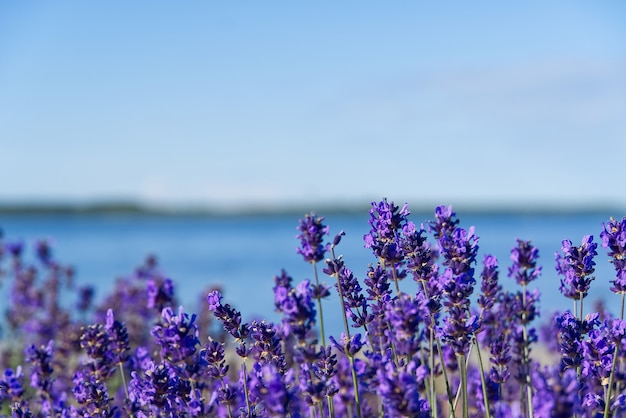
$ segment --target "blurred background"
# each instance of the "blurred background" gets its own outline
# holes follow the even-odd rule
[[[355,232],[348,244],[363,255],[353,270],[362,275],[366,260],[375,261],[361,246],[370,202],[386,197],[424,214],[416,217],[418,223],[430,218],[436,204],[453,204],[463,222],[465,211],[476,226],[501,235],[482,238],[480,247],[499,254],[503,267],[516,237],[539,240],[550,292],[559,286],[552,263],[564,237],[579,243],[583,234],[598,234],[609,215],[621,219],[626,208],[623,161],[626,154],[626,6],[623,2],[554,1],[445,3],[425,2],[225,2],[60,1],[43,3],[1,2],[0,13],[0,225],[7,237],[32,241],[39,236],[53,238],[60,257],[77,264],[78,280],[106,286],[107,278],[130,271],[149,252],[161,253],[165,268],[193,283],[232,283],[230,296],[246,306],[259,295],[237,296],[236,288],[254,275],[267,291],[263,304],[271,311],[271,276],[288,264],[304,279],[311,269],[295,255],[297,219],[310,210],[344,214]],[[267,234],[285,240],[263,271],[253,265],[238,276],[229,270],[250,260],[245,255],[264,246]],[[217,220],[205,214],[245,214],[251,223]],[[282,212],[281,226],[268,227],[267,212]],[[235,228],[242,238],[239,243],[223,244]],[[220,274],[208,259],[228,260]],[[191,232],[206,231],[197,237],[205,242],[192,245]],[[603,282],[607,290],[611,268],[608,264]],[[233,260],[219,253],[232,246]],[[179,258],[172,249],[197,258]],[[200,223],[214,222],[218,231]],[[600,248],[602,266],[608,259]],[[333,225],[332,234],[345,227]],[[245,244],[259,241],[254,249]]]

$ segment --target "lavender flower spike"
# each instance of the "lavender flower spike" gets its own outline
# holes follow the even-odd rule
[[[603,230],[600,235],[603,241],[603,247],[608,249],[608,255],[613,258],[611,261],[616,272],[616,280],[612,282],[613,284],[611,291],[618,294],[626,294],[626,217],[619,222],[612,218],[607,224],[603,224]]]
[[[594,272],[595,263],[593,259],[596,254],[597,243],[593,243],[593,236],[587,234],[582,240],[581,246],[575,247],[570,240],[566,240],[562,241],[562,249],[563,255],[556,253],[556,271],[563,276],[560,289],[564,296],[573,299],[579,300],[583,298],[587,295],[591,281],[595,278],[590,275]]]
[[[541,273],[541,266],[537,267],[538,249],[531,244],[530,241],[526,241],[518,239],[517,242],[518,245],[511,250],[511,260],[513,261],[513,265],[508,269],[508,276],[515,278],[515,279],[519,285],[524,286],[539,277]]]
[[[305,260],[310,263],[315,263],[324,259],[325,254],[329,249],[329,244],[323,244],[324,236],[329,233],[329,227],[322,224],[324,217],[316,217],[315,213],[311,212],[309,215],[305,215],[305,218],[300,220],[300,223],[297,229],[301,232],[296,236],[301,242],[301,246],[296,250],[298,254],[301,254]]]

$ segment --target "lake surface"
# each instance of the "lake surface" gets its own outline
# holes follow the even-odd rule
[[[93,284],[96,289],[96,298],[101,299],[112,287],[117,277],[130,275],[149,254],[155,254],[163,271],[175,281],[177,297],[189,312],[196,312],[206,289],[218,283],[223,289],[225,301],[242,311],[244,318],[261,317],[276,321],[278,317],[273,308],[273,278],[284,268],[297,282],[313,277],[313,269],[296,252],[298,215],[225,217],[125,215],[43,215],[0,215],[0,224],[6,241],[23,240],[30,249],[37,239],[46,238],[52,242],[57,261],[76,267],[76,284]],[[529,239],[538,247],[544,274],[529,287],[541,290],[541,304],[544,321],[554,309],[572,309],[572,303],[559,294],[559,278],[554,269],[554,252],[560,251],[562,239],[571,239],[577,246],[585,234],[592,234],[599,245],[595,279],[585,306],[591,310],[592,300],[602,299],[614,313],[619,307],[619,297],[609,291],[614,272],[599,238],[603,223],[612,216],[620,220],[624,214],[610,213],[547,215],[523,214],[504,214],[494,215],[457,213],[463,227],[475,226],[480,248],[476,271],[480,272],[484,254],[489,253],[497,256],[500,266],[500,281],[506,288],[515,289],[517,284],[506,275],[510,260],[510,250],[516,243],[516,238]],[[358,214],[333,214],[326,216],[326,223],[331,229],[329,240],[342,229],[347,233],[337,249],[337,254],[343,254],[347,265],[359,279],[363,278],[367,265],[376,261],[371,252],[363,247],[363,235],[369,231],[368,213]],[[339,301],[334,297],[324,302],[325,326],[335,335],[341,331]],[[417,224],[433,219],[433,214],[416,213],[409,217]],[[402,281],[401,286],[404,291],[411,291],[412,282]],[[320,279],[329,283],[330,279],[320,269]],[[0,290],[6,298],[7,287],[4,283]]]

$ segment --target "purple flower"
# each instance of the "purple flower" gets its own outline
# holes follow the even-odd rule
[[[0,401],[7,399],[10,400],[16,401],[20,399],[24,391],[21,380],[23,376],[21,366],[17,366],[15,371],[9,368],[4,371],[4,376],[0,380]]]
[[[293,334],[299,342],[304,342],[315,324],[316,318],[316,311],[310,282],[306,279],[295,288],[279,286],[275,288],[275,304],[278,312],[283,313],[283,332],[285,336]]]
[[[468,272],[475,261],[478,249],[477,243],[479,239],[474,232],[474,227],[470,227],[467,231],[462,228],[457,228],[450,234],[440,237],[438,241],[441,251],[441,253],[444,258],[443,264],[451,269],[457,275]]]
[[[222,323],[225,330],[238,340],[244,340],[248,334],[248,329],[247,325],[242,323],[242,317],[240,312],[233,308],[228,304],[221,304],[222,294],[217,290],[213,290],[207,297],[209,308]]]
[[[558,367],[545,368],[532,371],[532,378],[533,387],[535,392],[533,396],[534,416],[541,418],[563,417],[563,418],[576,416],[582,412],[580,393],[581,385],[577,378],[576,371],[571,369],[561,373]]]
[[[38,348],[34,345],[29,346],[25,351],[25,360],[30,363],[32,367],[31,382],[31,386],[47,393],[51,389],[52,381],[51,376],[53,372],[52,362],[53,354],[53,342],[51,339],[45,347],[43,345]]]
[[[583,356],[581,372],[583,376],[591,378],[598,383],[604,382],[602,380],[608,379],[612,366],[614,343],[608,334],[609,329],[605,326],[600,329],[594,329],[589,332],[588,338],[584,340],[582,344]]]
[[[329,233],[329,227],[322,224],[324,217],[316,217],[315,213],[311,212],[310,215],[305,215],[305,218],[300,220],[300,225],[296,228],[301,232],[296,236],[301,242],[301,244],[296,251],[303,256],[304,260],[310,263],[315,263],[324,259],[325,254],[329,248],[329,244],[323,244],[324,236]]]
[[[7,252],[10,253],[13,258],[20,258],[24,248],[24,246],[23,242],[19,241],[14,241],[16,242],[9,242],[5,243],[4,247]]]
[[[393,341],[398,355],[403,356],[412,356],[419,350],[419,346],[421,342],[423,329],[420,329],[420,325],[426,324],[429,313],[426,300],[420,292],[415,298],[411,298],[408,294],[401,293],[396,298],[385,305],[385,319],[389,325],[389,339]]]
[[[349,337],[342,332],[339,343],[333,336],[330,336],[330,340],[337,349],[339,351],[347,356],[352,357],[360,351],[364,344],[364,343],[361,339],[361,335],[362,334],[358,333],[351,337]]]
[[[446,206],[448,207],[442,205],[435,208],[435,216],[436,220],[430,223],[430,228],[433,233],[434,237],[438,240],[445,236],[450,236],[455,229],[457,224],[458,226],[459,221],[456,217],[456,213],[452,210],[452,206]]]
[[[159,279],[148,279],[146,282],[146,288],[148,300],[147,301],[147,307],[150,309],[156,308],[158,311],[162,311],[165,307],[170,306],[174,301],[174,286],[172,280],[168,278],[164,279],[157,278]]]
[[[370,248],[377,257],[392,265],[399,262],[403,259],[402,251],[399,240],[399,235],[402,228],[407,223],[407,217],[410,213],[407,208],[407,203],[401,208],[393,203],[389,203],[386,198],[379,202],[372,202],[372,206],[369,223],[371,227],[370,232],[364,236],[365,247]]]
[[[105,328],[109,337],[109,349],[113,357],[113,363],[123,363],[127,360],[130,347],[129,337],[125,325],[123,324],[114,317],[113,311],[110,308],[107,312]]]
[[[602,239],[604,248],[608,249],[608,255],[612,258],[611,262],[616,272],[616,280],[612,281],[613,285],[611,291],[615,293],[622,294],[626,293],[626,216],[621,221],[617,221],[611,217],[609,223],[603,224],[603,230],[600,235]]]
[[[537,267],[538,249],[531,244],[530,241],[526,241],[518,239],[517,242],[517,247],[514,247],[511,251],[511,260],[514,262],[508,271],[508,276],[515,278],[515,279],[519,285],[524,286],[537,278],[541,273],[541,266]]]
[[[115,356],[111,350],[111,341],[108,332],[102,324],[94,324],[82,328],[80,340],[80,344],[92,362],[93,366],[91,370],[98,380],[103,380],[111,376],[115,370]]]
[[[384,407],[385,416],[397,418],[410,416],[413,417],[421,417],[425,418],[430,416],[430,407],[427,401],[420,397],[418,380],[414,375],[403,370],[399,370],[394,367],[392,358],[382,363],[383,367],[378,368],[376,378],[377,376],[378,384],[376,390],[382,400]]]
[[[562,249],[563,255],[555,253],[556,263],[556,271],[562,276],[560,289],[562,294],[569,298],[580,300],[586,296],[591,282],[594,278],[590,276],[594,271],[595,262],[592,260],[597,254],[597,244],[593,242],[593,236],[587,234],[582,240],[581,246],[575,247],[570,240],[566,240],[562,241]]]
[[[297,393],[293,383],[293,372],[291,369],[287,375],[280,374],[271,364],[260,365],[256,362],[250,374],[250,394],[254,401],[260,405],[265,413],[264,416],[273,417],[298,416],[300,415]]]
[[[407,222],[402,231],[401,244],[404,255],[407,261],[406,265],[413,275],[413,279],[418,282],[425,282],[435,275],[437,270],[436,261],[436,254],[427,241],[425,235],[425,231],[423,227],[418,230],[413,222]]]
[[[210,339],[202,351],[202,354],[207,362],[207,374],[216,379],[222,379],[227,376],[229,367],[226,363],[225,358],[224,344]]]
[[[501,291],[502,287],[498,284],[498,262],[495,256],[489,255],[485,255],[483,263],[483,269],[481,275],[481,294],[478,299],[478,304],[485,310],[489,310],[495,303],[497,294]]]
[[[582,335],[580,322],[571,312],[567,311],[556,317],[556,321],[558,329],[560,342],[559,349],[562,355],[561,364],[562,369],[575,368],[580,366],[582,361]]]
[[[81,287],[78,289],[79,295],[79,300],[76,306],[79,312],[86,312],[92,305],[95,290],[93,286],[86,285]]]
[[[139,375],[135,370],[131,374],[131,379],[129,391],[129,397],[131,401],[136,403],[148,412],[152,412],[150,416],[160,413],[173,414],[176,403],[176,394],[178,383],[178,378],[170,373],[167,367],[162,364],[151,363],[144,376]]]
[[[174,314],[173,310],[169,307],[164,308],[162,312],[162,319],[151,331],[157,342],[161,347],[161,358],[166,361],[175,364],[193,356],[196,352],[199,343],[197,326],[195,325],[196,315],[192,313],[191,317],[183,311],[182,305],[179,309],[178,314]]]
[[[511,360],[510,351],[510,342],[505,334],[499,334],[491,341],[489,346],[490,358],[492,365],[489,376],[490,380],[498,384],[502,384],[506,382],[510,376],[508,367]]]
[[[84,374],[80,371],[76,371],[73,380],[74,384],[73,393],[76,400],[81,406],[78,411],[81,416],[100,417],[114,417],[116,412],[116,407],[111,406],[112,399],[109,397],[106,385],[102,381],[98,380],[92,375],[88,374]]]

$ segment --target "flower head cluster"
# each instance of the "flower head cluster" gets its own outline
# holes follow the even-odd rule
[[[427,417],[448,415],[454,407],[454,415],[503,417],[518,416],[600,416],[606,410],[609,416],[622,416],[626,411],[626,376],[622,364],[626,358],[626,322],[601,308],[583,318],[567,311],[554,316],[546,345],[558,361],[541,367],[530,354],[530,348],[539,338],[531,323],[539,316],[539,292],[525,287],[540,275],[537,249],[527,241],[517,240],[508,274],[524,287],[521,291],[504,291],[498,280],[498,261],[488,254],[482,262],[480,296],[473,298],[478,239],[473,230],[460,228],[451,207],[438,207],[429,232],[408,220],[408,211],[384,200],[373,205],[366,243],[380,259],[368,267],[363,282],[333,253],[344,232],[329,245],[322,242],[329,229],[312,213],[299,223],[300,254],[314,266],[331,250],[324,272],[336,278],[347,332],[320,342],[313,329],[316,319],[315,300],[334,289],[302,280],[296,283],[284,270],[274,280],[274,306],[283,318],[278,325],[259,319],[243,322],[241,312],[224,303],[220,290],[211,290],[205,300],[212,319],[220,321],[224,330],[216,332],[206,325],[209,338],[200,338],[201,325],[196,315],[173,309],[173,282],[161,275],[153,256],[129,279],[119,280],[112,294],[92,310],[90,292],[86,290],[79,320],[62,309],[58,299],[62,278],[71,278],[55,259],[47,241],[34,246],[36,266],[24,262],[22,244],[0,244],[0,274],[13,278],[8,320],[26,348],[21,366],[9,343],[0,350],[5,373],[0,374],[0,413],[18,417],[50,416],[69,417],[215,417],[352,416]],[[597,245],[586,235],[579,247],[566,240],[556,262],[566,295],[583,298],[589,288]],[[625,294],[626,217],[622,223],[611,219],[600,236],[618,274],[612,290]],[[390,283],[411,272],[417,292],[390,291]],[[474,342],[488,355],[491,367],[480,371],[470,354]],[[349,325],[363,330],[351,335]],[[30,376],[30,385],[23,383],[24,375]],[[456,403],[455,392],[464,401]]]
[[[329,248],[329,244],[324,244],[324,238],[329,232],[329,227],[323,224],[324,218],[322,217],[316,217],[315,213],[311,212],[311,214],[305,215],[304,219],[301,219],[297,229],[301,232],[297,236],[301,243],[297,249],[297,253],[302,255],[305,261],[312,263],[318,262],[324,259],[325,255]]]
[[[594,272],[595,263],[593,259],[597,254],[597,244],[593,242],[593,235],[587,235],[583,238],[580,246],[574,246],[570,240],[566,240],[562,241],[562,249],[563,255],[556,253],[556,271],[562,276],[560,290],[563,295],[569,298],[579,300],[585,297],[588,293],[591,282],[594,278],[590,275]]]
[[[386,263],[393,264],[398,262],[403,259],[402,249],[399,240],[400,232],[407,221],[407,217],[410,213],[406,204],[401,208],[393,203],[389,203],[386,198],[379,202],[372,202],[372,207],[370,211],[370,218],[369,222],[371,229],[369,233],[364,236],[365,247],[371,249],[375,255]]]
[[[166,361],[175,364],[193,356],[195,354],[199,344],[198,331],[195,323],[196,315],[192,313],[191,317],[185,313],[181,305],[176,315],[170,307],[164,308],[161,315],[161,320],[152,330],[152,334],[157,342],[161,347],[161,358]]]
[[[517,242],[517,246],[511,250],[511,259],[513,263],[508,271],[508,276],[514,278],[520,286],[525,286],[540,276],[542,270],[541,266],[537,266],[538,253],[538,249],[531,244],[530,241],[526,241],[518,239]]]
[[[311,333],[316,321],[316,312],[315,305],[312,293],[311,283],[307,280],[303,281],[295,289],[291,285],[291,280],[280,282],[277,280],[274,290],[274,295],[276,310],[283,315],[282,323],[283,323],[282,331],[285,336],[290,335],[295,336],[298,341],[304,342]]]
[[[605,225],[603,222],[603,230],[600,235],[603,242],[602,246],[608,250],[608,255],[613,258],[611,261],[616,272],[616,279],[612,282],[614,286],[610,289],[615,293],[622,294],[626,294],[626,216],[620,222],[612,218]]]

